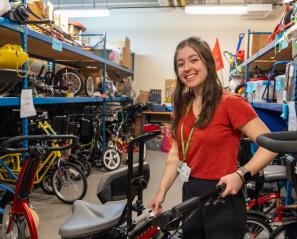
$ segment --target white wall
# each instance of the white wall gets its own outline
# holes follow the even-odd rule
[[[185,15],[183,11],[178,9],[157,10],[153,9],[138,10],[112,11],[111,16],[106,18],[89,19],[91,18],[76,19],[86,25],[89,33],[100,33],[106,31],[108,39],[117,40],[124,40],[127,35],[131,41],[131,49],[136,53],[135,66],[135,89],[138,95],[140,89],[146,90],[153,89],[163,89],[162,98],[164,95],[165,79],[174,79],[175,75],[173,69],[173,56],[176,45],[182,40],[189,36],[196,35],[200,36],[208,42],[212,48],[214,44],[216,37],[218,37],[222,51],[227,50],[234,52],[237,46],[238,36],[241,32],[247,33],[248,29],[255,31],[272,31],[279,20],[281,10],[276,13],[276,17],[272,20],[243,20],[240,16],[232,15],[227,16],[221,15],[214,16],[204,15]],[[228,80],[228,63],[224,62],[226,67],[223,71],[224,84],[226,85]],[[218,77],[223,78],[220,72]]]

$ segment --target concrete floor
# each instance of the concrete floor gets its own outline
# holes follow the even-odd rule
[[[31,201],[39,216],[40,221],[40,225],[38,229],[38,234],[40,239],[56,239],[60,238],[58,232],[60,226],[71,214],[71,206],[63,203],[54,196],[47,195],[40,189],[36,189],[32,194]],[[146,206],[157,190],[163,171],[165,161],[167,154],[155,151],[147,151],[147,161],[150,165],[151,175],[149,185],[144,194],[144,205]],[[84,199],[89,202],[100,204],[100,201],[97,199],[96,194],[97,185],[101,176],[107,171],[103,169],[92,168],[92,172],[88,179],[88,189],[87,194]],[[163,206],[165,210],[180,202],[181,202],[181,184],[179,180],[176,180],[176,182],[168,193],[166,200]]]

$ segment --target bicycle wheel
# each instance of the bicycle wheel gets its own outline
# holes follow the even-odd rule
[[[68,161],[70,163],[74,164],[79,167],[79,169],[83,172],[86,177],[88,177],[89,176],[91,171],[90,167],[87,167],[89,166],[82,161],[84,160],[82,160],[77,157],[70,157]]]
[[[119,152],[113,148],[109,148],[103,152],[102,159],[102,163],[105,169],[109,171],[112,171],[118,169],[120,167],[122,159],[121,161],[121,158]]]
[[[41,187],[45,193],[50,194],[48,195],[52,195],[54,194],[51,183],[52,179],[52,175],[50,174],[48,174],[44,176],[42,181],[41,182]]]
[[[59,167],[57,167],[53,175],[52,180],[52,186],[53,190],[56,195],[62,202],[70,204],[77,200],[78,200],[82,199],[85,195],[87,191],[87,180],[83,172],[75,165],[68,163],[61,163]],[[61,182],[61,188],[59,189],[56,182],[58,180],[62,181]]]
[[[6,234],[7,229],[8,227],[10,216],[11,206],[12,208],[12,204],[11,202],[7,204],[4,209],[2,223],[2,239],[26,239],[28,235],[28,232],[26,232],[26,221],[24,216],[22,215],[20,215],[14,218],[12,228],[10,232]]]
[[[268,223],[261,218],[256,216],[252,216],[248,215],[247,220],[247,230],[244,239],[256,239],[254,238],[261,239],[267,239],[272,231],[272,229]]]
[[[62,93],[66,94],[67,93],[73,93],[75,96],[79,94],[81,90],[82,86],[82,81],[81,77],[77,72],[72,70],[68,68],[64,68],[62,69],[56,73],[56,82],[54,85],[54,87],[60,89]]]
[[[79,159],[79,161],[84,167],[84,172],[87,178],[91,173],[91,164],[85,159]]]
[[[270,239],[293,239],[297,238],[297,230],[296,232],[297,225],[297,221],[293,221],[284,224],[274,230],[271,234],[269,238]]]
[[[90,97],[94,95],[93,94],[95,89],[95,84],[94,80],[92,76],[88,76],[85,81],[85,85],[84,90],[85,88],[85,94]]]
[[[41,182],[41,187],[45,193],[46,193],[50,195],[54,195],[55,193],[53,192],[52,183],[52,178],[53,174],[52,173],[48,173],[50,174],[45,175],[42,181]],[[57,183],[56,187],[60,190],[61,188],[61,182],[60,180],[56,180],[56,185]]]

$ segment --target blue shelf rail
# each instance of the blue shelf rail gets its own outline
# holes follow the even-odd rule
[[[34,105],[39,105],[60,104],[69,104],[90,103],[95,103],[114,102],[122,102],[132,100],[128,97],[114,97],[110,98],[92,97],[72,97],[74,98],[68,97],[39,97],[37,98],[33,98],[33,101]],[[13,106],[19,106],[20,104],[20,98],[18,97],[2,97],[4,98],[0,98],[0,107]]]

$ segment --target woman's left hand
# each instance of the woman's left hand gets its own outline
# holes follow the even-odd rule
[[[218,185],[225,184],[226,184],[226,188],[224,192],[222,193],[221,197],[225,197],[228,195],[233,195],[237,194],[239,190],[240,190],[243,185],[242,179],[241,179],[239,175],[234,172],[234,173],[223,176],[220,180],[218,184]]]

